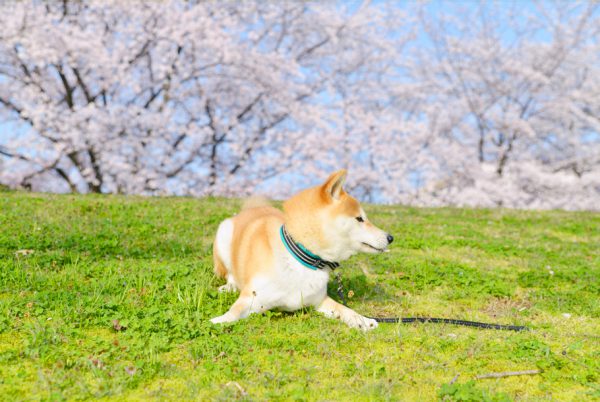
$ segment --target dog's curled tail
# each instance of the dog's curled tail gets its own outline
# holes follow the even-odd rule
[[[250,197],[245,200],[242,206],[242,210],[252,209],[253,208],[266,207],[271,205],[269,201],[265,196],[260,195],[256,195]]]

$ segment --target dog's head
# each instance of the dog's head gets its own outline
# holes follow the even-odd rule
[[[286,228],[295,240],[301,243],[312,252],[329,261],[342,261],[359,252],[375,253],[386,251],[389,244],[393,241],[393,237],[370,222],[358,201],[343,190],[343,185],[346,178],[346,170],[341,170],[332,174],[322,185],[305,190],[294,196],[284,203],[284,209],[286,217]]]

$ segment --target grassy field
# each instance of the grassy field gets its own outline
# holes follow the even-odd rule
[[[505,210],[437,209],[367,206],[371,220],[396,236],[390,254],[357,256],[343,264],[341,270],[353,309],[368,315],[437,316],[530,326],[531,332],[518,333],[429,324],[402,325],[388,324],[365,334],[306,309],[292,314],[272,312],[226,326],[212,326],[207,319],[224,313],[237,295],[216,293],[221,282],[212,276],[211,244],[218,222],[238,211],[238,200],[52,195],[0,191],[0,400],[66,400],[104,397],[113,400],[161,399],[338,400],[597,400],[600,396],[600,213],[528,212]],[[493,379],[474,379],[479,374],[539,369],[541,374]],[[333,284],[329,293],[336,298]]]

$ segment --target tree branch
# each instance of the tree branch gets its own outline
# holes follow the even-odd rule
[[[250,157],[256,146],[258,142],[265,133],[270,129],[274,127],[280,123],[288,117],[287,112],[277,118],[269,124],[260,128],[257,133],[253,138],[250,143],[250,144],[245,150],[241,157],[233,168],[229,172],[230,176],[231,175],[235,174],[247,161]]]
[[[89,186],[91,191],[95,193],[101,193],[101,187],[103,183],[103,178],[100,167],[97,161],[96,154],[91,146],[87,151],[94,173],[97,183],[92,182],[88,182],[88,186]]]
[[[72,68],[72,72],[73,71],[77,81],[83,92],[87,102],[92,104],[95,100],[97,96],[92,96],[86,85],[83,81],[78,69],[76,68]]]
[[[474,378],[476,379],[499,378],[507,377],[509,376],[532,375],[540,374],[542,371],[538,369],[533,369],[535,370],[529,370],[509,372],[505,372],[493,373],[478,375]]]
[[[34,124],[32,120],[28,117],[23,115],[23,110],[11,102],[7,100],[0,97],[0,104],[2,104],[10,109],[19,115],[19,118],[28,123],[32,126],[34,126]]]
[[[73,91],[75,89],[71,86],[66,77],[63,71],[63,70],[62,66],[55,65],[54,67],[55,67],[62,83],[65,90],[65,98],[64,98],[70,110],[71,109],[72,110],[74,106]]]
[[[28,182],[34,177],[41,174],[45,172],[54,170],[59,176],[65,180],[72,192],[76,192],[77,191],[76,187],[73,182],[69,178],[67,173],[61,168],[57,166],[62,156],[59,156],[55,161],[50,164],[45,166],[39,162],[33,160],[23,155],[12,152],[7,150],[0,147],[0,154],[7,157],[14,158],[30,163],[41,166],[41,168],[36,171],[29,174],[25,176],[21,179],[21,186],[27,188],[31,187]]]
[[[208,186],[210,190],[215,186],[216,182],[217,174],[216,167],[217,169],[217,150],[218,146],[224,139],[224,135],[219,139],[216,126],[215,125],[213,113],[210,104],[210,100],[207,100],[205,106],[205,111],[208,117],[209,121],[208,125],[212,131],[212,139],[210,159],[210,169]]]

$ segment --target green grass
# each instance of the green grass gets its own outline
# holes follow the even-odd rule
[[[372,221],[395,235],[390,254],[356,256],[341,266],[346,288],[355,292],[350,302],[354,309],[368,315],[437,316],[530,326],[532,332],[518,333],[438,325],[385,325],[365,334],[309,310],[289,314],[270,312],[227,326],[212,326],[207,320],[226,311],[237,295],[216,293],[221,282],[212,276],[211,244],[218,222],[238,211],[238,200],[57,195],[0,192],[0,394],[4,400],[68,400],[103,397],[116,400],[146,399],[349,400],[591,400],[600,398],[600,213],[529,212],[505,210],[437,209],[367,206]],[[475,380],[480,373],[541,369],[541,375]]]

